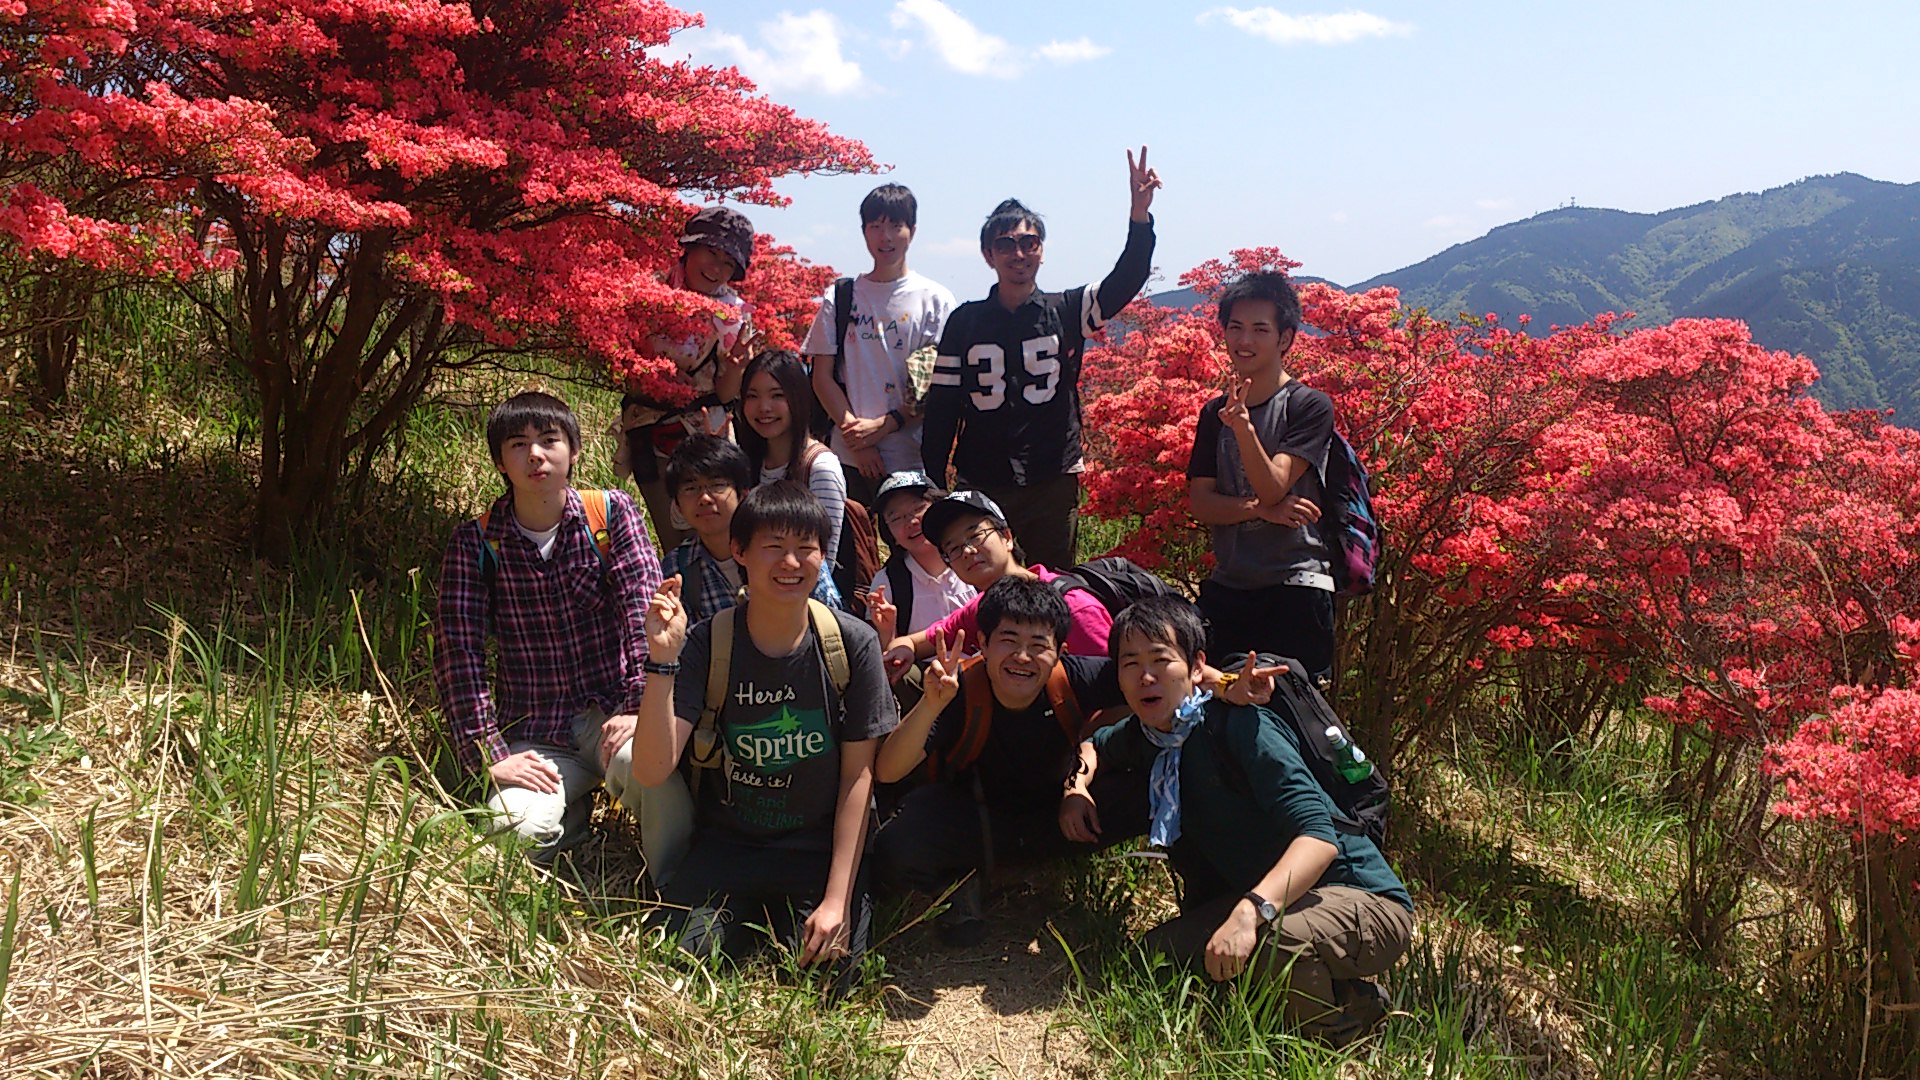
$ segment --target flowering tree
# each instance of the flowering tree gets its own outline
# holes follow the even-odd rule
[[[1621,335],[1607,318],[1538,336],[1485,319],[1442,320],[1400,308],[1392,289],[1355,295],[1313,283],[1300,288],[1306,330],[1289,359],[1289,371],[1333,396],[1338,424],[1369,466],[1385,540],[1375,591],[1343,608],[1340,704],[1349,722],[1387,761],[1451,724],[1554,742],[1591,738],[1623,702],[1639,701],[1672,724],[1669,793],[1688,815],[1680,905],[1686,937],[1703,950],[1721,942],[1784,814],[1848,829],[1861,870],[1853,894],[1856,911],[1881,913],[1859,955],[1885,958],[1876,985],[1893,1018],[1920,998],[1914,972],[1915,867],[1920,865],[1920,720],[1910,686],[1920,608],[1920,434],[1888,426],[1878,414],[1829,414],[1806,393],[1816,374],[1806,359],[1760,348],[1737,322],[1691,319]],[[1142,522],[1123,549],[1179,578],[1206,572],[1206,539],[1185,511],[1183,467],[1199,409],[1227,370],[1212,309],[1128,311],[1131,331],[1091,355],[1089,510]],[[1181,280],[1211,299],[1231,273],[1291,265],[1268,248],[1205,265]]]
[[[866,150],[759,96],[739,73],[665,61],[655,52],[699,19],[650,0],[452,4],[425,0],[302,0],[256,8],[195,0],[122,0],[113,4],[26,0],[0,15],[10,36],[40,43],[37,62],[18,47],[0,55],[8,80],[33,83],[4,138],[34,151],[33,177],[57,176],[77,162],[117,179],[87,179],[77,191],[41,181],[11,193],[0,229],[27,256],[105,261],[142,255],[186,269],[230,265],[197,294],[223,326],[225,343],[256,380],[263,410],[257,541],[272,552],[331,507],[350,457],[367,461],[446,362],[536,350],[594,357],[619,377],[667,376],[667,361],[647,353],[649,336],[678,336],[711,312],[711,301],[668,287],[658,274],[675,256],[687,191],[771,204],[779,174],[870,168]],[[136,192],[147,216],[174,229],[121,224],[91,212],[107,189]]]

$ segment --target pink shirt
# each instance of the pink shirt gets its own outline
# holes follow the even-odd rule
[[[1073,589],[1064,595],[1071,620],[1063,651],[1076,656],[1103,657],[1107,655],[1112,618],[1103,605],[1086,589]],[[979,597],[975,596],[957,610],[927,627],[926,633],[931,641],[936,633],[949,641],[957,631],[965,630],[969,651],[978,651],[981,641],[977,612]],[[1037,564],[1027,568],[1043,582],[1051,582],[1061,576]]]

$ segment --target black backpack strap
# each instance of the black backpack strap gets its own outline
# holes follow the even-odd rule
[[[896,631],[905,634],[905,628],[911,625],[914,591],[911,571],[905,560],[911,557],[903,552],[900,556],[889,560],[886,565],[886,572],[890,598],[897,611]],[[883,649],[888,643],[882,642]]]
[[[833,375],[835,382],[844,389],[846,385],[845,370],[846,336],[852,324],[853,278],[841,277],[835,281],[833,298],[835,315],[835,349]]]

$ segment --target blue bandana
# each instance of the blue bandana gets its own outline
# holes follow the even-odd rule
[[[1179,771],[1182,745],[1203,717],[1203,705],[1213,697],[1209,691],[1194,691],[1175,711],[1173,728],[1164,733],[1142,722],[1140,727],[1150,743],[1159,748],[1150,772],[1150,806],[1151,820],[1148,837],[1152,846],[1168,847],[1181,836]]]

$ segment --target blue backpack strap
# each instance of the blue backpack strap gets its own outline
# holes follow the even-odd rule
[[[480,534],[481,543],[478,559],[478,566],[484,583],[490,588],[496,576],[499,563],[499,542],[487,537],[491,512],[491,504],[476,521]]]

